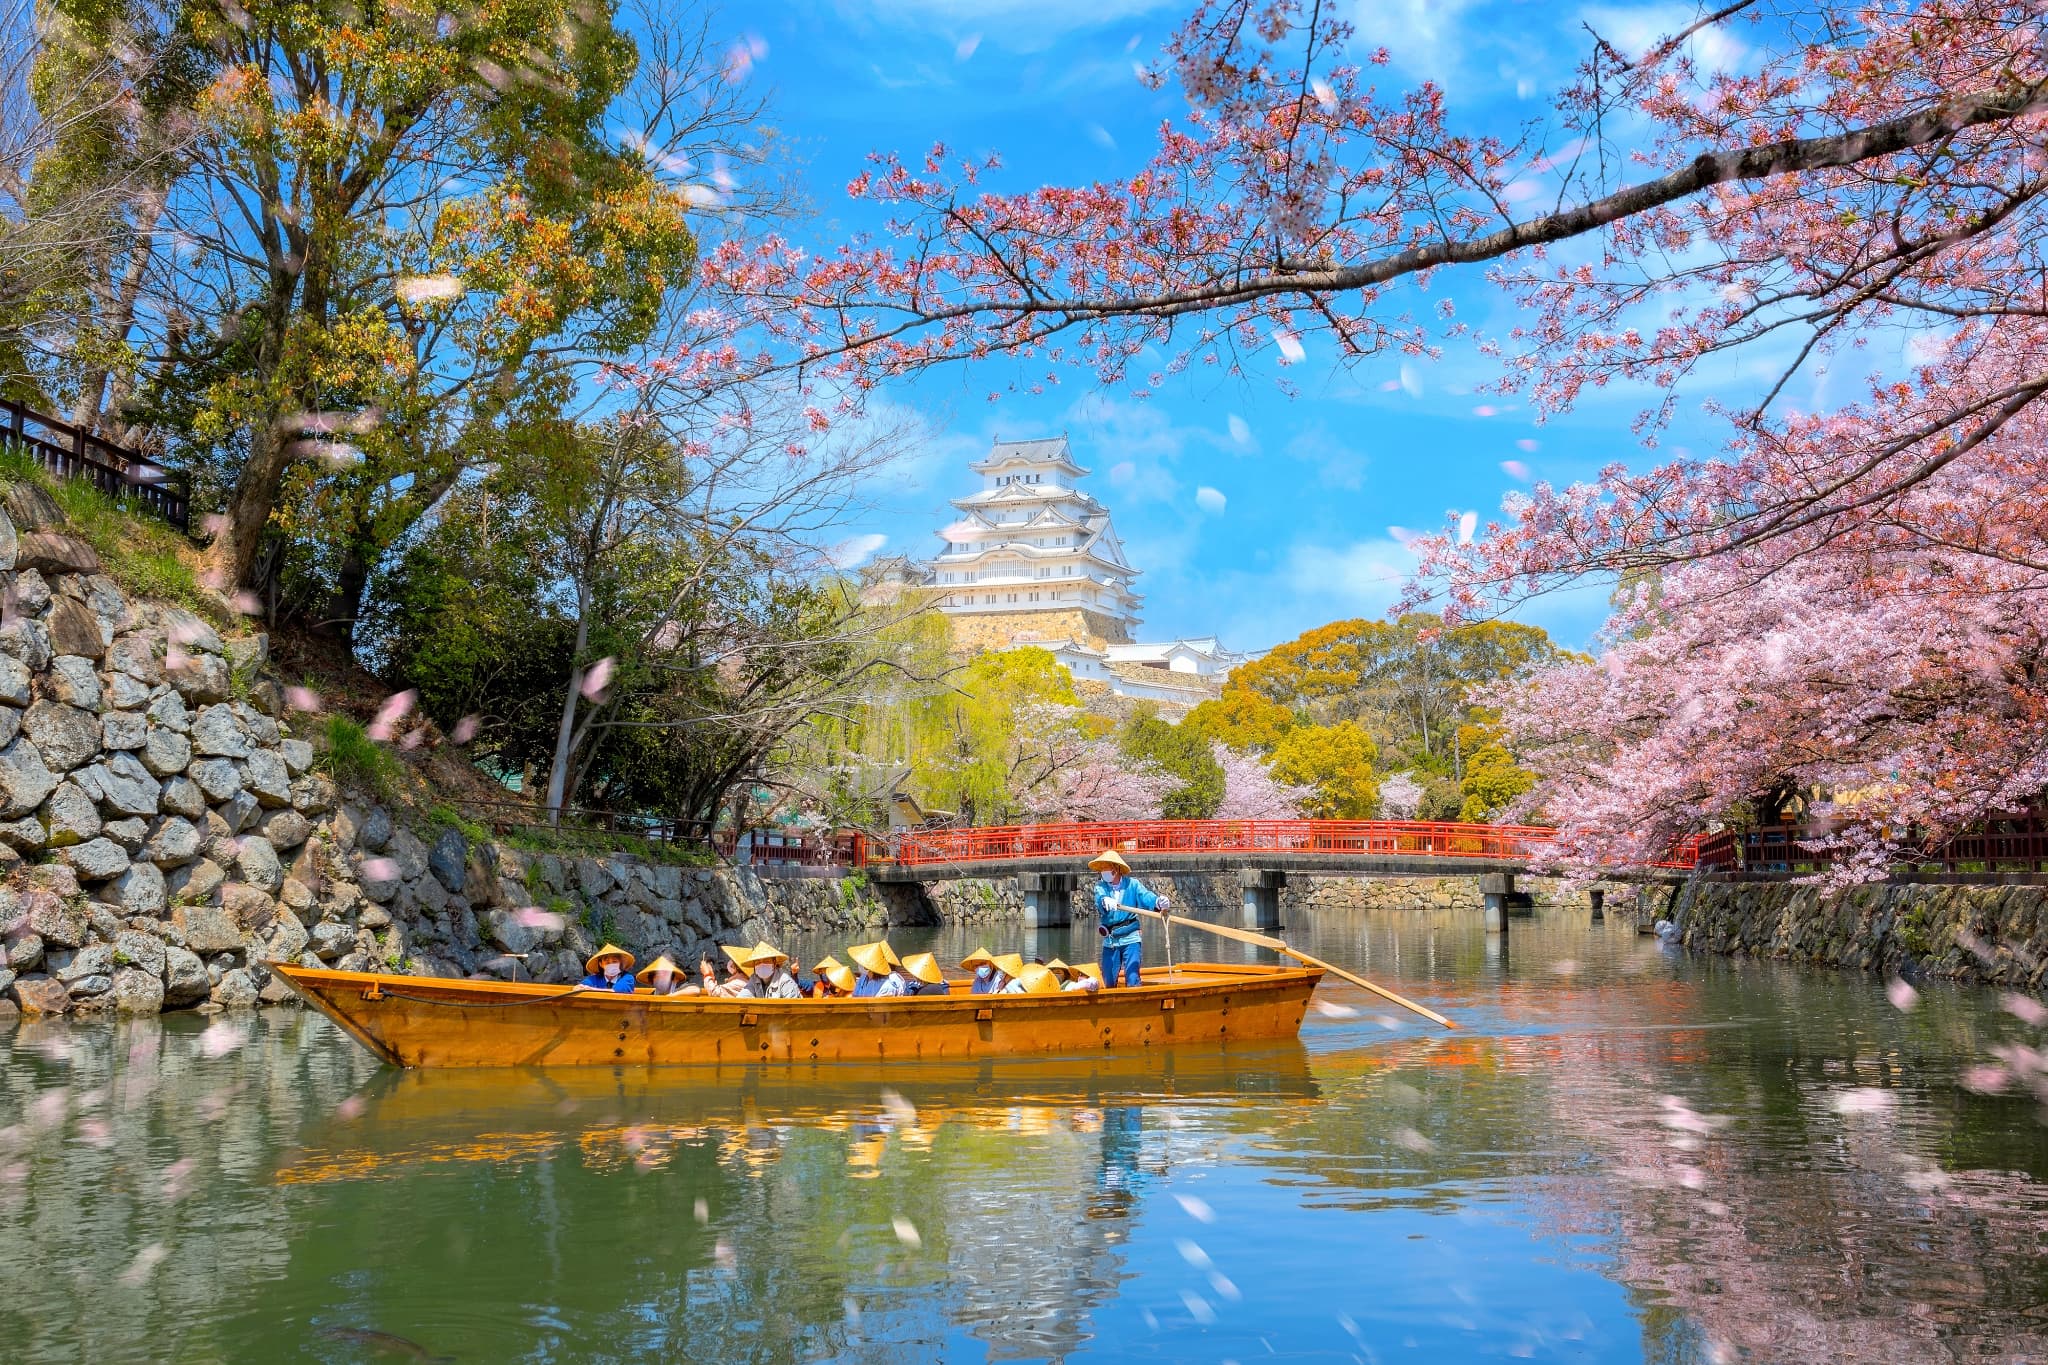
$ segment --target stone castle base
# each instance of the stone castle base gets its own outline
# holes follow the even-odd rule
[[[1082,641],[1096,647],[1131,642],[1127,624],[1122,621],[1085,608],[1075,607],[1056,610],[948,615],[955,650],[962,652],[1002,649],[1031,644],[1047,645],[1066,640]]]

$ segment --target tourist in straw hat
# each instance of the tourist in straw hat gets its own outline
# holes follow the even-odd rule
[[[1060,993],[1061,987],[1058,977],[1044,964],[1034,962],[1022,965],[1019,976],[1005,993],[1038,994]]]
[[[752,996],[752,992],[749,988],[750,976],[746,960],[751,951],[747,945],[720,945],[720,949],[726,959],[723,977],[710,993],[729,998]]]
[[[1141,984],[1141,920],[1134,910],[1156,911],[1163,915],[1171,912],[1168,896],[1154,893],[1135,877],[1123,857],[1111,848],[1089,861],[1088,868],[1101,874],[1092,891],[1098,916],[1098,932],[1103,938],[1100,963],[1105,983],[1112,987],[1123,984],[1135,987]]]
[[[945,995],[950,993],[950,987],[944,978],[942,970],[933,954],[926,952],[913,954],[903,960],[904,973],[913,981],[911,993],[917,995]]]
[[[1074,966],[1057,959],[1045,965],[1060,981],[1062,990],[1070,992],[1092,992],[1099,989],[1100,981],[1089,973],[1098,969]]]
[[[636,986],[631,972],[634,965],[633,955],[608,941],[586,961],[587,976],[578,984],[585,988],[622,993],[632,993]]]
[[[758,998],[791,999],[802,998],[802,989],[788,966],[789,956],[762,940],[746,953],[744,964],[749,974],[748,993]]]
[[[664,953],[639,973],[640,984],[647,987],[653,995],[694,995],[702,993],[697,984],[685,982],[685,972]]]
[[[959,965],[962,970],[972,971],[973,977],[970,993],[977,995],[995,993],[997,989],[994,983],[995,959],[985,947],[978,947],[974,952],[962,959]]]
[[[855,996],[865,998],[888,997],[910,994],[910,981],[902,972],[902,962],[884,940],[852,946],[848,952],[858,970]]]
[[[827,972],[835,967],[848,969],[848,980],[852,980],[852,968],[846,968],[846,964],[828,954],[811,965],[811,982],[804,995],[831,995],[831,976],[827,976]]]
[[[1024,992],[1019,979],[1026,966],[1020,954],[1010,953],[997,956],[994,960],[995,982],[995,993],[1008,994]]]

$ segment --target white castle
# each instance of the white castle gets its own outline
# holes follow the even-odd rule
[[[1215,693],[1223,676],[1249,656],[1226,650],[1213,636],[1151,644],[1134,641],[1144,599],[1132,585],[1141,572],[1128,561],[1107,507],[1076,485],[1090,473],[1073,460],[1066,436],[1020,441],[996,441],[988,457],[970,466],[983,480],[979,491],[951,502],[961,517],[939,533],[945,547],[927,567],[896,556],[869,566],[869,582],[914,584],[935,591],[937,608],[950,619],[956,646],[966,649],[1032,646],[1048,649],[1079,680],[1103,685],[1116,694],[1186,706]]]

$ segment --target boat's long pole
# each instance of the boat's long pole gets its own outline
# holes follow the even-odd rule
[[[1458,1025],[1447,1017],[1340,967],[1291,947],[1282,940],[1255,932],[1184,917],[1126,907],[1137,913],[1171,924],[1177,924],[1202,930],[1218,936],[1269,948],[1311,966],[1320,968],[1448,1029],[1456,1029]]]

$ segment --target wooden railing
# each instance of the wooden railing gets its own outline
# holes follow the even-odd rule
[[[1944,875],[1963,876],[2048,873],[2048,829],[2039,817],[2022,816],[1996,819],[1936,846],[1906,849],[1896,856],[1893,868],[1897,875]],[[1741,832],[1722,831],[1699,839],[1697,869],[1704,875],[1765,877],[1769,878],[1815,875],[1826,871],[1833,863],[1831,851],[1803,846],[1821,837],[1821,832],[1801,825],[1774,825]]]
[[[1195,820],[1068,823],[908,832],[894,837],[888,859],[902,866],[1065,857],[1085,858],[1110,847],[1129,854],[1217,854],[1403,856],[1508,860],[1525,860],[1542,850],[1554,833],[1546,827],[1389,821],[1293,820]]]
[[[189,529],[189,486],[185,475],[167,470],[76,425],[0,397],[0,441],[23,452],[60,477],[85,479],[112,498],[132,501],[183,531]]]

